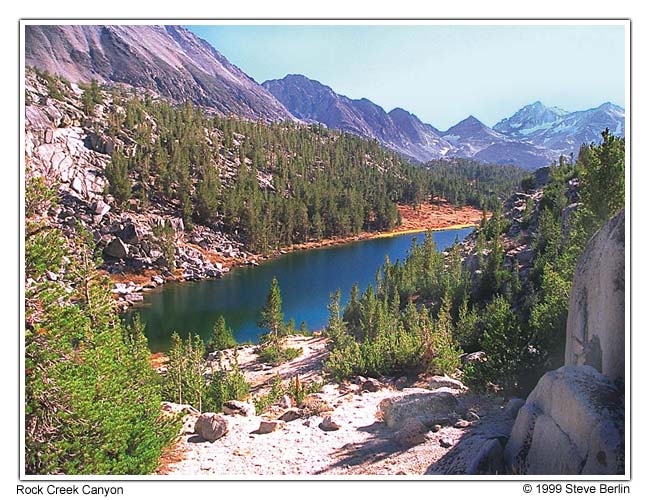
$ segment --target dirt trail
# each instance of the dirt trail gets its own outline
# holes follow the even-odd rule
[[[385,425],[378,414],[378,405],[383,399],[408,393],[428,391],[424,380],[410,384],[421,387],[398,388],[387,380],[383,380],[382,389],[376,392],[363,391],[357,384],[330,384],[323,386],[318,395],[333,407],[331,418],[341,426],[337,431],[324,431],[319,426],[324,416],[313,416],[287,422],[284,428],[268,434],[255,433],[264,416],[225,416],[229,426],[228,434],[213,443],[204,441],[194,434],[183,434],[157,473],[167,475],[224,477],[228,476],[287,475],[364,475],[387,474],[394,475],[463,474],[487,439],[507,435],[513,422],[503,416],[501,399],[457,392],[460,415],[472,411],[481,418],[465,427],[457,428],[452,421],[438,430],[433,429],[428,432],[424,443],[413,446],[401,445],[394,431]],[[325,354],[325,339],[317,337],[292,337],[289,344],[303,348],[303,356],[274,369],[268,369],[256,361],[253,347],[238,348],[239,361],[248,380],[260,391],[277,372],[285,380],[299,374],[304,381],[318,377]]]

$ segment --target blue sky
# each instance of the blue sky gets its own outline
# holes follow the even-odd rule
[[[195,33],[208,41],[231,61],[260,83],[268,79],[281,78],[290,73],[299,73],[328,85],[336,92],[352,98],[367,97],[388,111],[399,106],[416,114],[423,120],[443,130],[472,114],[490,126],[527,104],[539,100],[548,106],[556,106],[571,111],[593,107],[607,101],[623,106],[625,102],[625,31],[623,26],[590,25],[472,26],[377,26],[223,25],[219,26],[187,26]]]

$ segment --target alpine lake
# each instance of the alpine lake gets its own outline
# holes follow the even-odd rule
[[[190,332],[208,340],[217,319],[221,314],[239,342],[257,342],[259,335],[265,333],[256,325],[273,277],[277,277],[281,291],[285,322],[294,319],[297,330],[303,320],[310,331],[323,329],[327,324],[330,295],[340,288],[342,309],[347,301],[353,284],[357,283],[362,293],[369,284],[375,284],[376,274],[388,257],[392,262],[405,260],[414,239],[422,243],[426,233],[420,232],[363,240],[341,245],[292,252],[261,262],[259,266],[247,266],[234,268],[220,279],[168,284],[146,294],[142,304],[127,311],[125,317],[128,323],[136,313],[145,324],[145,332],[152,352],[165,352],[169,347],[171,334],[176,331],[184,337]],[[446,249],[457,239],[461,241],[474,230],[470,228],[434,231],[433,238],[439,251]]]

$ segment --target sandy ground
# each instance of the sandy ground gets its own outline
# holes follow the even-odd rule
[[[158,474],[178,476],[209,476],[216,479],[230,476],[285,475],[378,475],[463,474],[486,439],[507,435],[512,421],[505,418],[501,408],[503,401],[497,398],[458,392],[460,416],[471,410],[481,418],[467,427],[457,428],[452,421],[438,430],[433,429],[428,432],[426,442],[413,446],[400,445],[395,433],[382,422],[378,410],[379,403],[385,398],[411,392],[426,391],[420,387],[399,388],[384,379],[384,387],[378,392],[362,391],[357,384],[327,384],[318,394],[334,408],[331,417],[341,426],[337,431],[324,431],[319,426],[325,415],[298,419],[287,423],[284,428],[268,434],[256,434],[260,422],[264,417],[225,416],[229,426],[228,434],[213,443],[205,441],[195,434],[183,434],[164,459]],[[299,374],[304,381],[318,376],[325,353],[325,339],[317,337],[293,337],[289,344],[302,347],[304,351],[302,356],[275,369],[261,369],[251,347],[239,348],[239,360],[246,376],[258,391],[263,389],[277,371],[284,380]],[[407,385],[426,385],[424,380]]]

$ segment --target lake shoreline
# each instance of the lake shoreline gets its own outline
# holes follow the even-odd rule
[[[459,212],[463,211],[464,217],[450,219],[447,214],[446,220],[431,221],[431,215],[438,216],[442,212],[435,206],[428,206],[417,211],[422,220],[414,220],[413,214],[408,215],[398,227],[390,231],[364,232],[356,235],[312,241],[281,248],[265,255],[248,254],[244,259],[230,259],[220,262],[222,270],[221,278],[237,267],[242,269],[255,267],[261,264],[267,265],[282,257],[318,249],[332,249],[372,240],[396,238],[411,234],[415,237],[429,231],[436,233],[441,232],[459,230],[476,227],[480,221],[483,212],[473,209],[454,209]],[[150,306],[151,301],[152,291],[165,293],[169,288],[165,285],[169,283],[181,284],[186,283],[198,283],[219,280],[215,278],[191,279],[183,279],[180,269],[174,278],[165,278],[164,283],[153,284],[152,271],[144,272],[139,275],[126,276],[122,274],[110,276],[118,279],[126,287],[135,289],[127,293],[141,296],[139,301],[126,304],[124,300],[120,303],[122,307],[121,312],[126,313]],[[157,353],[165,352],[165,349],[152,349]],[[468,223],[468,214],[475,218]],[[142,279],[138,284],[138,277]]]
[[[397,205],[401,218],[401,225],[389,231],[364,232],[354,235],[296,244],[281,249],[270,254],[274,256],[293,251],[326,247],[379,238],[388,238],[408,234],[422,233],[428,231],[443,231],[461,229],[472,227],[478,227],[483,216],[483,211],[470,206],[456,207],[449,203],[442,201],[434,203],[424,203],[415,208],[408,205]],[[487,212],[485,216],[490,217],[491,213]]]
[[[220,279],[223,275],[235,268],[245,266],[258,265],[261,261],[265,262],[296,251],[316,249],[344,245],[352,243],[380,238],[389,238],[407,234],[414,234],[430,231],[435,232],[462,229],[472,227],[478,227],[483,214],[481,210],[468,206],[458,208],[446,202],[421,204],[417,209],[407,205],[397,205],[402,221],[398,227],[389,231],[362,232],[354,235],[337,237],[299,243],[277,249],[265,254],[255,254],[251,253],[245,258],[232,258],[220,259],[209,255],[209,251],[204,251],[200,247],[192,246],[201,252],[215,264],[220,265],[222,270],[222,275],[218,277],[208,277],[198,280],[190,280],[184,279],[180,270],[171,276],[165,277],[163,284],[156,287],[151,287],[151,276],[161,274],[150,270],[139,273],[124,273],[108,274],[113,283],[131,282],[137,285],[143,285],[142,293],[158,289],[166,283],[176,283],[191,282]],[[487,212],[488,219],[492,213]],[[181,245],[188,245],[185,241]]]
[[[364,241],[382,238],[390,238],[408,234],[417,234],[430,231],[434,232],[463,229],[474,227],[478,227],[478,224],[457,224],[448,226],[432,228],[427,227],[423,228],[417,228],[379,232],[365,232],[350,236],[296,244],[288,247],[284,247],[269,254],[256,256],[261,260],[268,260],[297,251],[323,248],[337,246]]]

